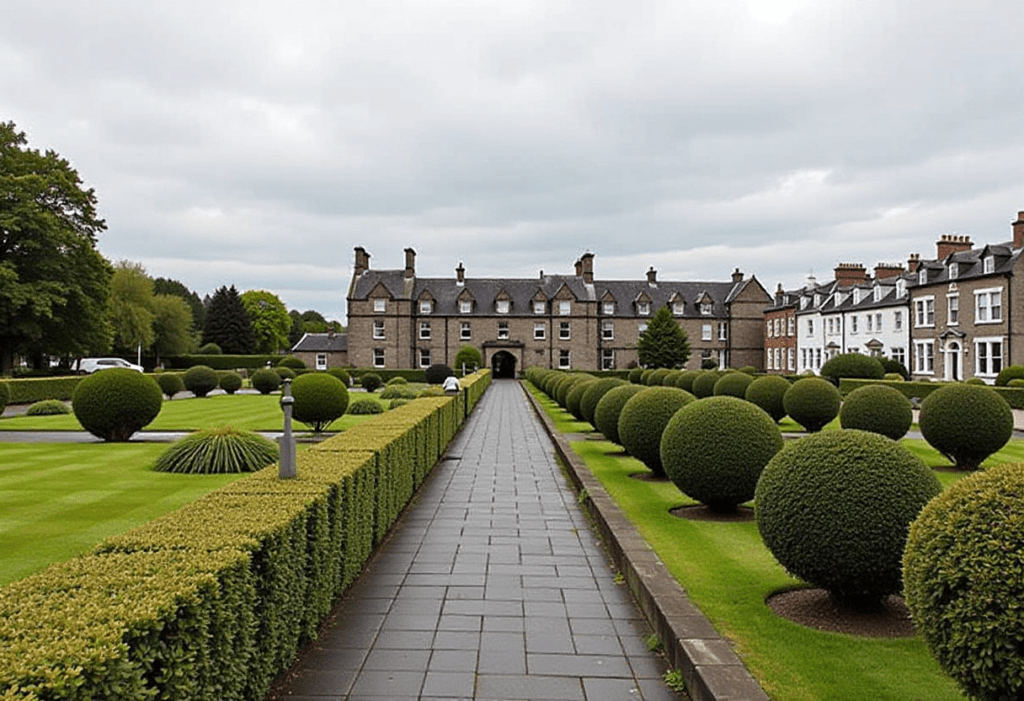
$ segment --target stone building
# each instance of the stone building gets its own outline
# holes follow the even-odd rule
[[[688,336],[691,348],[689,368],[698,368],[704,360],[720,365],[762,367],[763,343],[763,309],[772,299],[754,277],[747,279],[736,269],[728,282],[660,282],[653,267],[642,280],[599,280],[594,275],[594,253],[586,253],[577,260],[573,274],[541,274],[535,278],[470,278],[461,261],[450,278],[423,278],[416,276],[414,249],[405,249],[405,269],[377,270],[370,268],[370,254],[356,246],[353,276],[348,293],[348,359],[356,367],[400,368],[426,367],[434,363],[451,364],[460,347],[470,344],[481,351],[485,364],[498,375],[511,376],[530,366],[581,370],[622,369],[637,364],[636,342],[651,316],[660,306],[669,306]]]
[[[337,333],[332,330],[324,333],[305,333],[302,337],[290,350],[291,354],[303,360],[307,367],[319,370],[326,370],[331,368],[348,366],[347,333]]]

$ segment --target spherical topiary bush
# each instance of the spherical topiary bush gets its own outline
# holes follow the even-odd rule
[[[899,373],[886,373],[883,378],[883,380],[900,382],[905,381],[905,378]]]
[[[379,374],[371,372],[367,372],[362,374],[359,379],[360,386],[368,392],[372,393],[382,385],[382,380]]]
[[[294,398],[293,411],[294,419],[309,426],[314,432],[319,433],[334,421],[344,415],[349,403],[349,395],[347,387],[338,379],[325,373],[312,373],[302,375],[293,380],[291,386],[291,393]]]
[[[621,444],[621,439],[618,432],[618,423],[622,408],[630,398],[646,389],[644,386],[636,384],[628,384],[609,390],[599,401],[594,412],[594,425],[606,439],[615,443]]]
[[[570,391],[576,384],[594,379],[592,375],[581,373],[574,373],[568,375],[559,381],[555,388],[555,399],[562,408],[567,407],[567,398]]]
[[[349,386],[351,382],[350,375],[347,371],[341,368],[331,368],[327,370],[327,373],[337,378],[341,381],[347,386]]]
[[[681,492],[719,512],[734,512],[737,506],[753,498],[758,479],[767,462],[782,448],[783,440],[777,425],[769,415],[753,404],[733,396],[716,396],[685,405],[672,416],[663,432],[660,447],[661,460],[666,473]]]
[[[287,366],[280,365],[273,368],[273,369],[278,375],[282,382],[286,379],[295,379],[297,375],[294,369]]]
[[[354,401],[348,409],[348,413],[352,415],[362,415],[379,414],[384,413],[384,408],[379,402],[372,398],[368,397],[364,397]]]
[[[10,398],[10,389],[9,384],[3,381],[0,381],[0,412],[2,412],[9,402]]]
[[[1004,464],[964,477],[926,505],[911,526],[904,555],[904,596],[915,624],[933,656],[972,699],[1021,699],[1024,693],[1024,591],[1024,464]]]
[[[182,381],[186,390],[191,392],[197,397],[201,398],[207,396],[207,394],[217,388],[219,384],[219,379],[215,370],[205,365],[197,365],[186,370],[182,375]]]
[[[1024,379],[1018,378],[1014,378],[1009,381],[1007,385],[1009,387],[1017,388],[1024,387]]]
[[[747,387],[744,397],[747,401],[754,404],[763,410],[777,423],[787,415],[783,402],[785,394],[791,386],[790,382],[778,375],[766,375],[755,379]]]
[[[1009,441],[1013,431],[1013,414],[1006,400],[989,387],[956,383],[943,386],[926,397],[921,404],[918,424],[923,436],[930,445],[951,460],[959,469],[976,470],[988,456],[998,451]]]
[[[838,602],[867,606],[901,590],[901,560],[908,529],[926,503],[942,490],[937,478],[919,458],[898,443],[877,434],[856,430],[817,433],[789,444],[770,461],[762,473],[755,492],[757,526],[765,544],[782,566],[793,575],[830,592]]]
[[[281,384],[281,379],[279,374],[271,368],[262,368],[255,371],[250,378],[250,382],[253,388],[265,395],[277,390]]]
[[[639,367],[635,367],[630,370],[628,374],[628,381],[633,384],[642,384],[641,378],[645,368]]]
[[[753,376],[739,371],[735,372],[728,372],[717,380],[713,387],[713,396],[729,396],[741,399],[745,399],[746,390],[753,381]]]
[[[136,371],[125,368],[112,368],[85,377],[77,384],[72,397],[72,407],[76,417],[85,430],[106,441],[121,442],[129,440],[132,435],[153,421],[161,410],[163,399],[161,389],[152,378]]]
[[[656,477],[664,477],[665,473],[661,460],[661,438],[666,425],[675,413],[684,406],[696,400],[692,394],[674,387],[652,387],[633,396],[626,402],[621,411],[617,428],[621,443],[628,453],[645,464]]]
[[[885,385],[865,385],[851,392],[842,403],[839,416],[842,428],[870,431],[897,440],[905,436],[913,421],[913,410],[910,400],[898,391]]]
[[[672,370],[667,368],[657,368],[647,377],[647,384],[650,386],[663,386],[665,380],[672,372]]]
[[[427,384],[436,385],[442,385],[446,378],[455,374],[453,370],[449,366],[442,364],[434,364],[425,369],[425,376]]]
[[[882,364],[877,358],[857,353],[843,353],[835,356],[826,361],[820,370],[820,374],[823,378],[827,378],[835,384],[843,378],[882,379],[886,371]]]
[[[463,369],[468,373],[472,372],[483,365],[481,352],[476,348],[470,345],[463,345],[457,352],[454,358],[453,363],[454,367],[461,372]]]
[[[55,399],[48,399],[35,402],[28,407],[26,411],[26,416],[66,415],[72,413],[71,407],[63,401]]]
[[[180,374],[170,372],[166,372],[156,375],[156,380],[162,391],[168,399],[172,398],[175,394],[186,389]]]
[[[679,388],[692,393],[693,383],[696,378],[701,375],[701,371],[693,370],[688,370],[682,372],[674,377],[673,385]]]
[[[305,369],[307,366],[303,360],[295,356],[288,355],[290,356],[285,356],[280,359],[277,364],[278,367],[287,367],[293,369]]]
[[[786,412],[791,418],[811,433],[819,431],[838,415],[841,402],[841,396],[838,390],[832,383],[817,377],[805,377],[792,384],[783,397],[783,405]]]
[[[647,386],[650,386],[650,380],[655,370],[654,368],[649,368],[643,370],[640,376],[640,384]]]
[[[882,365],[886,375],[893,374],[897,374],[905,381],[910,379],[910,373],[904,364],[897,360],[882,356],[877,358]]]
[[[598,381],[593,378],[589,378],[583,381],[575,383],[571,388],[566,395],[565,409],[571,413],[574,418],[580,421],[584,420],[581,408],[581,404],[584,394],[591,385]]]
[[[232,395],[242,387],[243,381],[241,375],[233,371],[229,371],[220,374],[219,379],[219,385],[227,394]]]
[[[197,353],[201,355],[221,355],[222,351],[221,347],[217,344],[212,342],[203,345],[198,349]]]
[[[595,416],[596,408],[599,402],[608,391],[617,387],[628,385],[624,380],[617,378],[604,378],[589,384],[580,402],[580,412],[583,419],[596,427],[595,422]]]
[[[745,373],[752,376],[756,376],[759,372],[757,368],[753,366],[744,366],[739,368],[739,372]]]
[[[996,386],[1008,386],[1010,381],[1014,379],[1024,379],[1024,365],[1008,365],[1001,369],[996,378],[995,383]]]
[[[714,392],[714,386],[721,377],[719,372],[712,370],[706,370],[701,372],[698,376],[694,378],[691,384],[691,391],[694,396],[698,398],[703,398],[713,396]]]
[[[154,466],[154,471],[190,474],[228,474],[258,471],[278,460],[278,448],[275,443],[255,433],[225,426],[218,428],[198,431],[176,441],[158,458]]]
[[[967,384],[978,385],[988,385],[983,379],[976,377],[972,377],[963,381]]]
[[[397,376],[390,379],[386,384],[387,387],[398,385],[408,385],[408,380],[401,376]]]
[[[391,385],[386,387],[378,396],[382,399],[413,399],[418,395],[416,390],[406,385]]]

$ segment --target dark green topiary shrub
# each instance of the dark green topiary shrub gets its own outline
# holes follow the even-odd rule
[[[380,398],[385,400],[396,399],[414,399],[417,395],[417,391],[409,386],[397,385],[391,385],[386,387],[379,395]]]
[[[184,391],[185,387],[180,373],[166,372],[156,375],[156,380],[162,391],[169,400],[178,392]]]
[[[732,512],[741,504],[753,498],[758,479],[767,462],[782,448],[783,440],[777,425],[767,413],[743,399],[731,396],[716,396],[685,405],[671,417],[662,435],[660,449],[661,460],[666,473],[681,492],[718,512]]]
[[[691,393],[698,398],[706,398],[714,395],[714,389],[715,385],[722,375],[718,372],[713,370],[707,370],[701,372],[698,376],[694,378],[691,384]]]
[[[6,407],[10,400],[10,388],[7,382],[0,381],[0,412],[2,412]]]
[[[628,453],[645,464],[655,476],[664,477],[665,473],[661,460],[661,438],[666,425],[675,413],[684,406],[696,400],[692,394],[674,387],[652,387],[633,396],[626,402],[621,411],[617,428],[621,443]]]
[[[1013,414],[1007,402],[997,393],[989,387],[964,384],[949,384],[938,389],[927,396],[921,404],[918,424],[923,436],[930,445],[951,460],[959,469],[976,470],[988,456],[998,451],[1009,441],[1013,431]]]
[[[389,380],[386,384],[387,387],[391,387],[397,385],[407,385],[409,381],[405,378],[400,376],[396,376]]]
[[[647,379],[647,384],[650,386],[664,386],[664,381],[672,372],[672,370],[667,368],[658,368],[651,372]]]
[[[312,373],[299,376],[291,383],[291,393],[294,398],[293,411],[294,419],[309,426],[315,433],[321,432],[337,419],[344,415],[349,403],[349,395],[347,387],[338,379],[325,373]]]
[[[766,375],[755,379],[748,385],[745,395],[745,399],[763,410],[777,423],[787,416],[783,401],[785,394],[791,386],[790,382],[778,375]]]
[[[571,373],[559,381],[555,388],[555,399],[563,408],[567,407],[567,400],[570,390],[578,383],[593,380],[593,376],[583,373]]]
[[[628,381],[633,384],[642,384],[641,379],[645,368],[639,367],[635,367],[630,370],[628,374]]]
[[[904,596],[917,628],[931,653],[970,698],[990,700],[1021,699],[1024,693],[1024,583],[1024,464],[1003,464],[963,478],[927,504],[911,526],[904,555]]]
[[[737,371],[753,376],[759,375],[759,370],[753,366],[743,366]]]
[[[811,433],[819,431],[838,415],[841,401],[841,396],[838,390],[832,383],[817,377],[805,377],[792,384],[785,394],[783,400],[784,409],[791,418]]]
[[[442,364],[434,364],[425,369],[425,376],[427,384],[436,385],[442,385],[446,378],[455,374],[453,370],[449,366]]]
[[[913,422],[913,408],[908,398],[891,387],[883,385],[865,385],[851,392],[842,403],[839,416],[842,429],[858,429],[877,433],[898,441],[906,434]]]
[[[583,381],[575,383],[566,395],[565,409],[571,413],[576,420],[580,421],[584,420],[581,408],[581,404],[584,394],[590,386],[597,382],[595,378],[590,378]]]
[[[153,421],[161,410],[163,401],[161,389],[153,379],[136,371],[125,368],[112,368],[85,377],[77,384],[72,397],[72,407],[76,417],[85,430],[106,441],[121,442],[129,440],[132,435]]]
[[[845,378],[876,379],[882,379],[886,371],[882,364],[877,358],[857,353],[843,353],[835,356],[826,361],[820,370],[820,375],[837,385],[840,379]]]
[[[583,419],[596,427],[595,420],[595,413],[597,405],[606,393],[615,387],[626,386],[627,382],[618,378],[607,378],[598,380],[588,385],[580,404],[580,411]]]
[[[327,373],[337,378],[345,384],[347,388],[351,383],[350,374],[345,370],[341,368],[329,368]]]
[[[241,375],[236,372],[230,371],[221,374],[219,378],[219,385],[227,394],[232,395],[240,389],[242,388],[243,382]]]
[[[35,402],[28,407],[26,411],[26,416],[66,415],[72,413],[71,407],[64,401],[53,399],[48,399]]]
[[[251,386],[262,394],[266,395],[277,390],[281,384],[281,379],[279,374],[274,370],[270,368],[262,368],[255,371],[250,378],[250,382]]]
[[[599,401],[594,411],[594,425],[606,439],[615,443],[622,444],[618,432],[618,423],[621,411],[623,407],[629,399],[646,388],[638,384],[627,384],[608,391]]]
[[[215,370],[205,365],[198,365],[190,368],[182,374],[182,381],[186,390],[191,392],[198,398],[206,397],[208,393],[217,388],[219,384],[219,379]]]
[[[307,368],[306,363],[298,357],[289,355],[290,356],[285,356],[280,359],[277,364],[278,367],[286,367],[292,369],[303,369]]]
[[[212,342],[203,345],[198,349],[197,354],[202,355],[222,355],[222,348],[217,344]]]
[[[972,377],[963,381],[967,384],[978,385],[988,385],[983,379],[976,377]]]
[[[354,401],[348,409],[348,413],[352,415],[362,415],[379,414],[384,413],[384,408],[379,402],[372,398],[368,397],[364,397]]]
[[[937,478],[919,458],[898,443],[877,434],[852,429],[815,434],[790,443],[769,462],[762,474],[755,492],[757,525],[765,544],[788,573],[829,591],[838,602],[859,607],[877,605],[884,597],[901,591],[901,560],[909,526],[927,502],[942,490]]]
[[[904,364],[896,360],[882,356],[877,358],[882,365],[886,375],[893,374],[898,374],[905,381],[909,381],[910,377],[910,373]]]
[[[702,360],[702,361],[700,366],[702,370],[716,370],[718,367],[718,362],[710,358]]]
[[[650,380],[656,370],[652,368],[643,370],[640,376],[640,384],[647,386],[651,386]]]
[[[294,369],[286,366],[280,366],[280,365],[273,368],[273,369],[278,375],[282,382],[286,379],[294,379],[298,376]]]
[[[899,382],[906,381],[904,376],[899,373],[886,373],[882,379],[889,381],[894,381]]]
[[[673,386],[692,393],[693,383],[696,378],[700,376],[701,371],[693,370],[682,371],[682,372],[674,377]]]
[[[995,386],[1009,386],[1010,380],[1017,379],[1024,379],[1024,365],[1009,365],[1002,368],[998,374],[995,381]]]
[[[369,372],[361,375],[359,379],[361,387],[370,393],[372,393],[383,384],[380,375],[376,373]]]
[[[255,433],[225,426],[220,428],[198,431],[176,441],[158,458],[154,466],[154,471],[190,474],[231,474],[257,471],[277,461],[279,449],[275,443]]]
[[[1010,387],[1017,388],[1024,387],[1024,379],[1014,378],[1009,381],[1007,386]]]
[[[713,387],[713,396],[729,396],[745,400],[746,390],[753,381],[753,376],[742,372],[728,372],[717,380]]]

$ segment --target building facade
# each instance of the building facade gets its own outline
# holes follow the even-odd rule
[[[307,367],[317,370],[326,370],[337,367],[345,367],[349,365],[347,346],[347,334],[330,331],[325,333],[306,333],[290,350],[291,354],[303,360]]]

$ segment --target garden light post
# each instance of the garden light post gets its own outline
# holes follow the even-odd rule
[[[291,378],[284,378],[283,383],[283,395],[281,403],[284,414],[284,432],[280,440],[279,479],[290,479],[296,477],[296,447],[291,424],[293,405],[295,400],[290,391]]]

